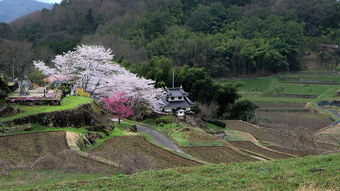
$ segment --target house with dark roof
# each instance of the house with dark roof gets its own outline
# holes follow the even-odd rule
[[[182,89],[182,87],[178,87],[176,88],[165,88],[164,91],[164,101],[166,104],[164,108],[163,107],[163,111],[168,113],[173,112],[177,112],[177,115],[180,116],[184,116],[185,114],[186,113],[191,111],[191,107],[195,104],[188,98],[189,94]]]

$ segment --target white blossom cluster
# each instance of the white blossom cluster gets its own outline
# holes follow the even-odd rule
[[[42,71],[46,75],[63,75],[71,77],[75,80],[75,87],[82,88],[93,96],[102,97],[110,97],[114,92],[121,91],[126,92],[126,95],[132,99],[143,99],[147,101],[154,110],[160,110],[164,104],[161,98],[162,96],[162,89],[157,89],[153,87],[154,81],[139,77],[112,61],[113,55],[110,49],[106,49],[101,46],[81,45],[76,47],[74,51],[70,51],[62,55],[58,55],[52,62],[54,63],[54,68],[48,67],[43,61],[34,61],[33,63],[37,69]]]

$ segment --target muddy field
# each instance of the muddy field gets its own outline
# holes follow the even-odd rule
[[[269,158],[273,159],[277,159],[286,158],[292,157],[292,156],[277,152],[271,151],[269,150],[256,145],[254,143],[247,141],[235,141],[230,143],[237,147],[248,150],[249,151],[257,153]]]
[[[257,111],[256,113],[256,117],[261,120],[260,121],[260,126],[282,130],[293,130],[297,127],[301,126],[309,129],[310,131],[315,132],[331,124],[333,122],[327,117],[315,112],[287,112],[273,111],[269,112],[261,111]]]
[[[193,147],[182,147],[183,150],[187,153],[201,160],[203,160],[212,163],[228,163],[239,162],[254,161],[256,160],[252,158],[245,155],[241,155],[241,154],[233,150],[229,147],[225,146],[197,146]]]
[[[71,151],[68,146],[65,137],[65,132],[46,132],[42,133],[38,133],[15,135],[0,137],[0,158],[2,163],[8,163],[7,167],[11,167],[15,168],[19,167],[26,168],[53,169],[57,169],[71,171],[71,170],[80,171],[101,171],[109,169],[110,167],[100,162],[95,161],[79,155],[75,151]]]
[[[146,141],[144,137],[136,136],[130,136],[128,137],[114,137],[91,151],[91,153],[109,160],[111,160],[124,165],[134,163],[130,165],[136,165],[136,169],[137,168],[150,169],[161,169],[177,167],[186,166],[190,166],[199,165],[199,163],[193,161],[179,156],[158,147]],[[136,164],[135,161],[139,161],[141,164]]]

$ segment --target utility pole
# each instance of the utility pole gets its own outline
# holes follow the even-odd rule
[[[174,89],[175,86],[175,72],[173,68],[173,72],[172,85]]]
[[[14,58],[12,58],[12,81],[14,84],[15,76],[15,69]]]

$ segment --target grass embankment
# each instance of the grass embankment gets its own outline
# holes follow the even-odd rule
[[[15,174],[10,177],[1,177],[0,181],[4,182],[4,178],[8,181],[15,180],[19,181],[30,188],[45,190],[241,190],[245,191],[250,190],[254,191],[267,190],[283,191],[296,190],[322,190],[326,189],[335,190],[340,190],[340,153],[326,156],[317,156],[265,162],[245,163],[238,163],[227,165],[209,165],[197,167],[193,167],[181,168],[157,171],[150,171],[139,173],[132,175],[121,175],[90,180],[86,176],[83,181],[79,181],[80,177],[73,182],[71,178],[67,180],[66,177],[74,175],[65,173],[65,179],[61,178],[62,184],[54,185],[50,185],[61,179],[60,178],[52,182],[53,175],[45,176],[40,176],[33,179]],[[38,174],[41,172],[30,172]],[[39,186],[37,186],[39,180]]]
[[[21,110],[22,112],[18,114],[12,116],[6,117],[0,119],[0,122],[2,122],[15,119],[22,117],[28,116],[41,113],[59,111],[72,109],[77,107],[82,104],[90,103],[94,100],[93,99],[88,97],[74,96],[68,96],[63,99],[60,106],[30,106],[14,105],[10,105],[13,107]]]

